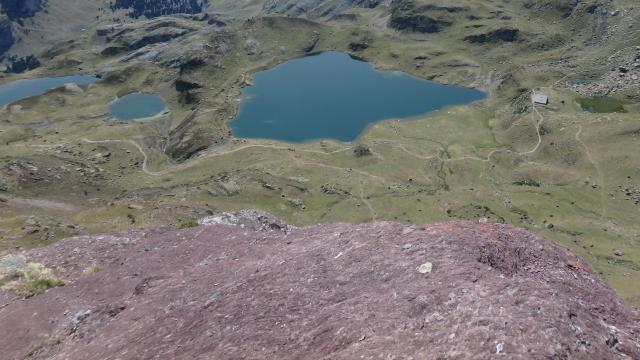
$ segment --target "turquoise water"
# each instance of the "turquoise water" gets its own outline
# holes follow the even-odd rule
[[[2,107],[13,102],[27,98],[44,94],[46,92],[63,86],[67,83],[74,83],[80,85],[88,85],[97,81],[97,78],[87,75],[72,75],[74,76],[54,77],[48,77],[36,79],[19,80],[0,86],[0,107]]]
[[[132,93],[118,99],[109,105],[109,110],[110,114],[117,119],[123,121],[129,121],[139,119],[152,117],[161,113],[166,109],[166,105],[163,99],[159,96],[154,94],[140,93]]]
[[[326,52],[320,54],[288,61],[272,69],[254,74],[254,85],[243,89],[243,95],[238,114],[231,124],[234,136],[244,138],[264,138],[294,142],[302,142],[316,139],[329,138],[344,141],[354,141],[369,124],[386,119],[412,117],[440,109],[447,106],[464,104],[484,99],[487,94],[474,89],[438,84],[395,71],[377,71],[368,63],[357,60],[343,53]]]

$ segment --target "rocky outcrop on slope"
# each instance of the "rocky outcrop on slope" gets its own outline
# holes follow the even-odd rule
[[[160,43],[165,43],[173,39],[183,36],[199,28],[188,21],[172,17],[162,17],[147,21],[140,21],[129,24],[120,24],[108,25],[101,27],[96,30],[97,35],[105,37],[105,40],[110,43],[116,43],[130,50],[140,49],[145,46]]]
[[[23,73],[23,72],[35,69],[41,66],[40,60],[33,55],[29,55],[20,57],[14,55],[7,57],[7,67],[6,72],[9,73]]]
[[[181,13],[188,14],[196,14],[202,12],[207,1],[199,0],[116,0],[112,5],[112,10],[122,9],[126,9],[130,10],[128,15],[133,18],[145,17],[148,18],[153,18],[161,16]]]
[[[13,46],[16,41],[15,36],[13,31],[14,23],[22,24],[23,19],[28,18],[33,16],[43,8],[44,4],[44,0],[22,0],[18,1],[14,0],[0,0],[0,57],[4,54]]]
[[[441,31],[445,28],[450,26],[454,23],[445,15],[464,11],[459,7],[442,7],[433,5],[419,6],[412,0],[391,0],[391,16],[388,23],[388,27],[398,30],[404,30],[421,33],[436,33]]]
[[[15,21],[20,21],[22,19],[34,16],[38,11],[42,10],[44,4],[44,0],[0,0],[0,8],[1,12],[7,16],[10,20]]]
[[[177,17],[161,17],[150,20],[142,20],[129,24],[113,24],[100,27],[96,30],[96,34],[104,38],[108,45],[100,52],[104,56],[113,56],[122,55],[120,62],[126,63],[135,62],[153,62],[162,66],[183,69],[193,68],[202,65],[207,61],[225,55],[231,48],[230,33],[215,26],[207,26],[200,23]]]
[[[539,12],[545,11],[545,10],[554,12],[565,18],[570,16],[578,6],[580,2],[577,0],[525,0],[523,6],[527,9],[532,9]],[[590,4],[589,6],[597,6],[597,4]]]
[[[357,8],[366,8],[370,9],[375,8],[382,4],[384,0],[294,0],[267,0],[263,6],[263,11],[267,13],[276,13],[285,14],[293,16],[300,16],[321,17],[330,18],[335,17],[350,9]]]
[[[626,307],[617,296],[578,256],[548,240],[508,225],[471,222],[455,222],[415,227],[386,222],[361,225],[329,224],[293,229],[264,213],[248,211],[214,217],[202,222],[210,225],[177,231],[168,229],[134,230],[119,234],[69,238],[47,248],[26,252],[20,262],[39,269],[53,269],[57,278],[67,284],[23,300],[7,290],[0,291],[0,345],[5,359],[152,359],[232,359],[251,358],[280,359],[353,359],[357,358],[486,359],[497,355],[522,359],[632,359],[640,357],[640,330],[638,314]]]
[[[13,34],[11,21],[5,17],[0,17],[0,55],[4,54],[8,50],[12,47],[15,42],[15,38]]]
[[[501,28],[499,29],[480,34],[470,35],[463,40],[473,43],[483,44],[488,43],[510,42],[514,42],[518,40],[520,32],[520,30],[515,28]]]
[[[205,117],[203,113],[196,110],[184,118],[169,134],[169,138],[167,144],[166,153],[173,159],[179,161],[184,161],[194,156],[200,152],[206,149],[213,144],[222,143],[225,139],[218,137],[217,140],[215,130],[208,126],[205,122],[210,121],[209,117]],[[186,101],[193,103],[192,99],[187,98]],[[192,94],[190,93],[185,93],[185,95]]]

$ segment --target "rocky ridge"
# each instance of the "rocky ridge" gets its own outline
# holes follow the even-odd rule
[[[202,12],[207,1],[197,0],[115,0],[112,6],[112,10],[121,9],[125,9],[129,11],[128,16],[135,18],[145,17],[150,18],[179,13],[194,14]]]
[[[370,9],[375,8],[383,4],[383,0],[294,0],[268,0],[264,2],[263,11],[267,13],[276,13],[285,14],[293,16],[303,16],[331,18],[340,15],[345,11],[354,8],[361,8]]]
[[[297,358],[464,358],[487,359],[499,355],[520,359],[564,358],[631,359],[640,357],[640,333],[638,314],[626,306],[581,259],[556,244],[509,225],[461,221],[413,227],[387,222],[361,225],[327,224],[295,229],[258,210],[217,215],[201,221],[207,226],[175,231],[167,228],[128,231],[118,234],[69,238],[49,247],[23,253],[14,261],[3,260],[0,264],[31,264],[31,268],[50,269],[67,284],[24,299],[7,290],[0,290],[0,325],[4,333],[0,345],[7,359],[90,359]]]

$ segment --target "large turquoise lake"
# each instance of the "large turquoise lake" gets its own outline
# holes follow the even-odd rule
[[[238,114],[231,124],[234,136],[244,138],[262,138],[298,142],[327,138],[348,142],[354,140],[372,123],[387,119],[410,118],[449,106],[469,103],[486,98],[485,92],[468,88],[444,85],[421,79],[396,71],[377,71],[368,63],[354,59],[346,54],[335,52],[326,52],[320,54],[291,60],[272,69],[254,74],[254,85],[244,88]]]
[[[97,81],[96,77],[88,75],[71,75],[73,76],[53,77],[47,77],[36,79],[19,80],[0,86],[0,108],[16,101],[30,97],[41,95],[48,91],[61,87],[68,83],[74,83],[80,85],[88,85]]]

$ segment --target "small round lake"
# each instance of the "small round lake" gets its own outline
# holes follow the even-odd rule
[[[116,100],[109,105],[109,111],[112,116],[121,121],[130,121],[153,117],[161,113],[166,109],[166,105],[163,99],[159,95],[144,93],[131,93]]]
[[[264,138],[294,142],[301,142],[325,138],[329,138],[347,142],[355,140],[369,124],[383,120],[395,118],[410,118],[449,106],[470,103],[487,97],[484,92],[468,88],[444,85],[414,77],[398,71],[376,71],[371,64],[353,58],[346,54],[335,52],[326,52],[289,61],[269,70],[256,73],[253,78],[255,84],[244,89],[238,113],[231,123],[234,136],[246,138]]]
[[[71,75],[73,76],[55,77],[47,77],[35,79],[19,80],[0,86],[0,108],[16,101],[35,96],[41,95],[48,91],[61,87],[68,83],[74,83],[80,85],[88,85],[97,81],[96,77],[88,75]]]

